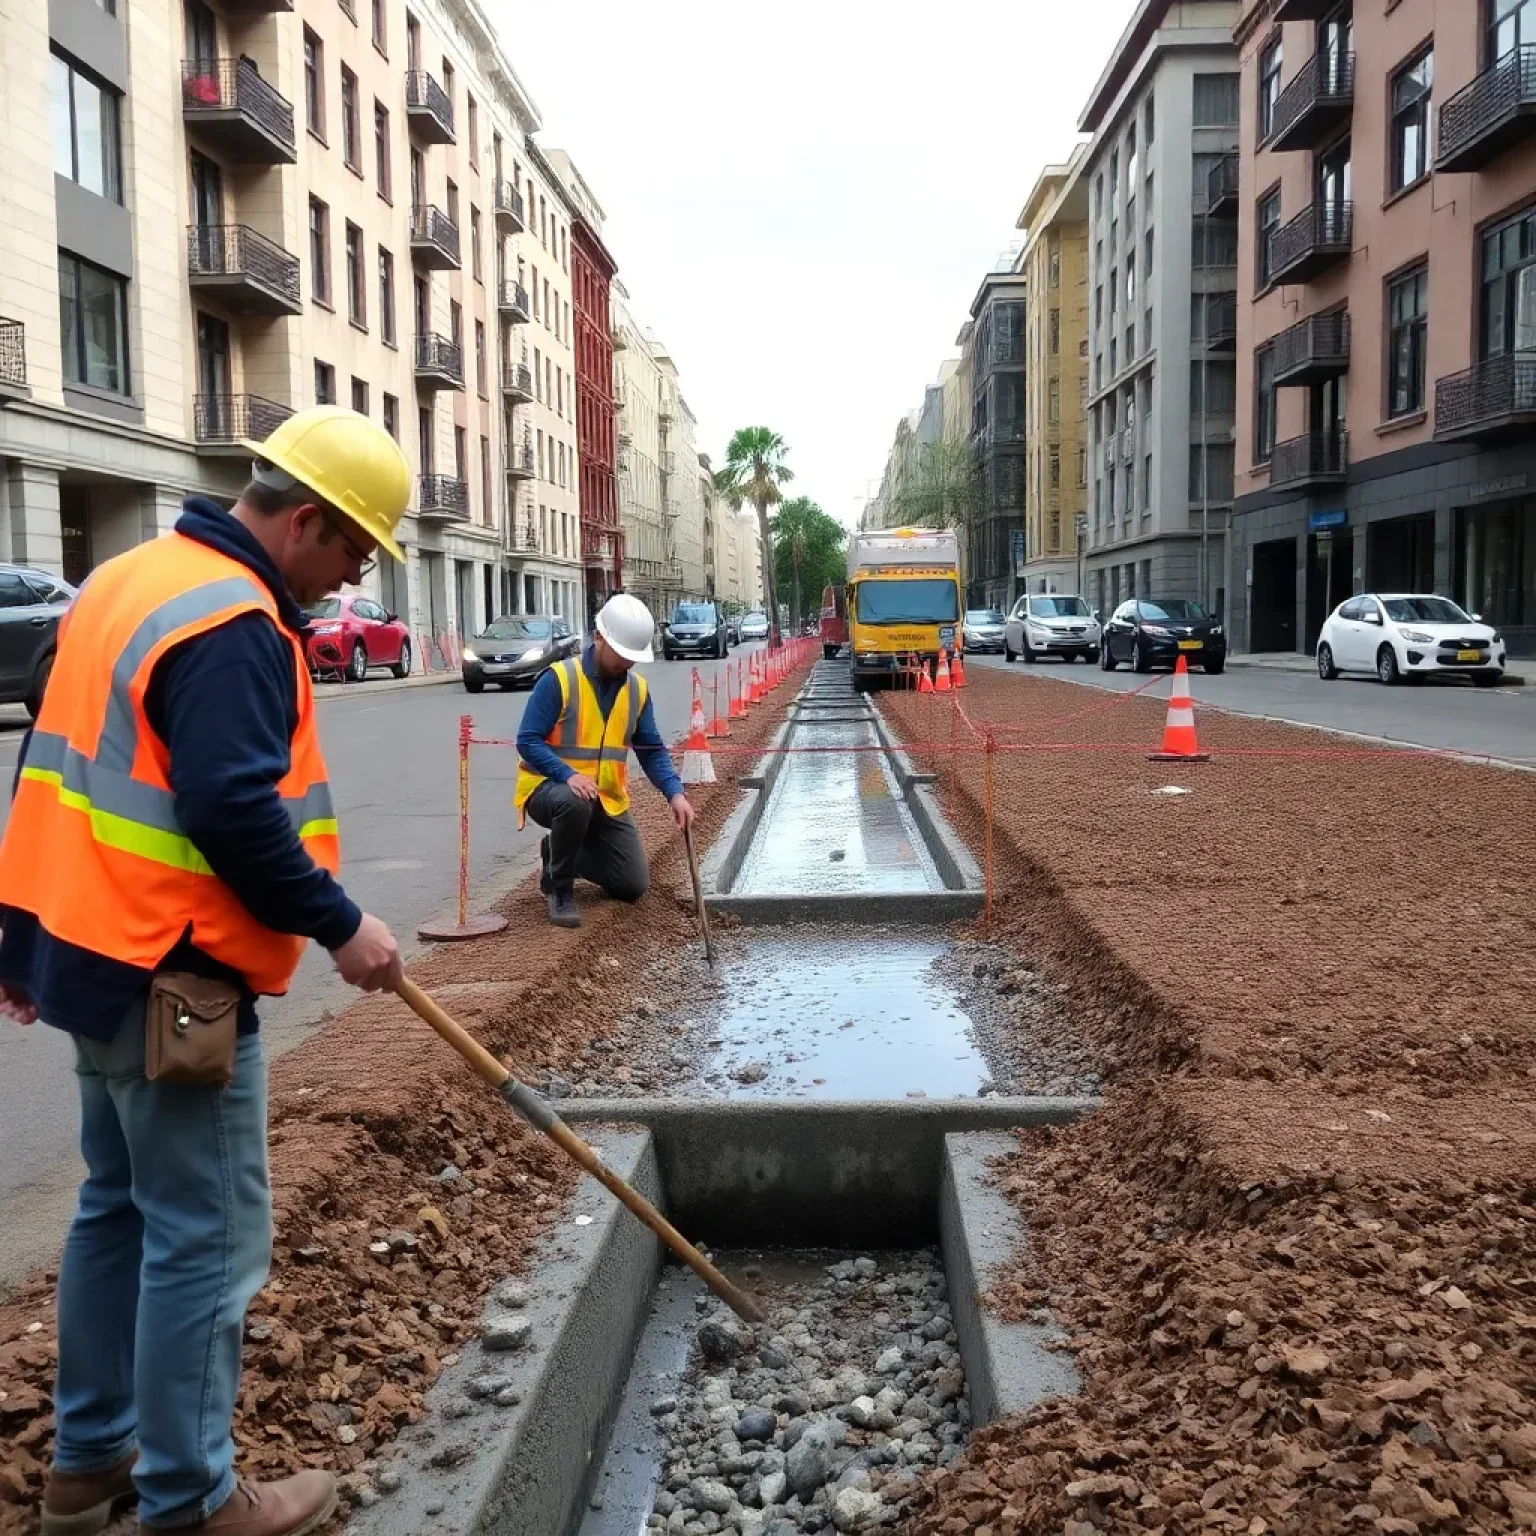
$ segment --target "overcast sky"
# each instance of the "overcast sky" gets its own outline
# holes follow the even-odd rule
[[[637,317],[668,344],[699,425],[699,447],[718,462],[733,429],[769,424],[788,440],[796,490],[850,521],[878,482],[898,417],[917,405],[953,344],[982,275],[1015,235],[1014,223],[1039,168],[1068,154],[1080,109],[1134,8],[1134,0],[895,0],[783,0],[769,8],[727,0],[594,0],[539,30],[518,0],[485,0],[513,63],[543,116],[542,145],[567,149],[606,209],[606,234]]]

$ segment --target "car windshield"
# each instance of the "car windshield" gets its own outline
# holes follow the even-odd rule
[[[1462,624],[1472,622],[1470,616],[1452,601],[1433,595],[1417,595],[1383,599],[1388,618],[1396,623]]]
[[[505,616],[492,621],[479,638],[493,640],[522,641],[547,641],[551,635],[551,621],[546,618]]]
[[[1191,623],[1203,621],[1207,616],[1203,608],[1198,602],[1187,600],[1167,600],[1160,603],[1142,601],[1139,605],[1139,616],[1144,619]]]
[[[678,606],[673,615],[673,622],[687,624],[715,624],[715,612],[708,604],[683,604]]]
[[[1087,617],[1090,611],[1082,598],[1073,596],[1043,596],[1030,599],[1030,612],[1037,617],[1046,618]]]
[[[341,614],[341,599],[337,597],[329,597],[311,605],[304,610],[307,617],[314,620],[336,618]]]
[[[741,622],[745,625],[766,625],[766,616],[761,613],[749,613],[742,618]]]
[[[971,624],[979,626],[1002,626],[1005,621],[1001,611],[994,609],[968,610],[966,614],[966,621]]]
[[[959,615],[959,594],[954,579],[940,577],[865,581],[858,585],[857,616],[860,622],[868,624],[910,624],[953,623]]]

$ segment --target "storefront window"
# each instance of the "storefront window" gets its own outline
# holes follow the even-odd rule
[[[1531,641],[1536,643],[1536,500],[1526,499],[1461,510],[1457,512],[1456,597],[1469,612],[1478,612],[1486,622],[1503,627],[1532,629]]]

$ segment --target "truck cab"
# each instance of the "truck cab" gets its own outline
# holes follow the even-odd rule
[[[951,530],[900,528],[854,534],[852,541],[846,609],[849,632],[850,669],[856,689],[880,678],[894,679],[912,659],[925,666],[933,665],[941,653],[952,653],[962,647],[961,624],[962,600],[957,535]]]

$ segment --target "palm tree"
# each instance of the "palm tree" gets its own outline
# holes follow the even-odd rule
[[[777,602],[774,589],[773,552],[768,523],[769,509],[783,500],[781,487],[794,477],[785,461],[788,449],[781,435],[766,427],[751,427],[737,430],[727,448],[723,465],[714,478],[717,492],[737,511],[745,504],[753,506],[757,514],[762,560],[764,591],[770,629],[770,643],[777,644],[780,640]]]

